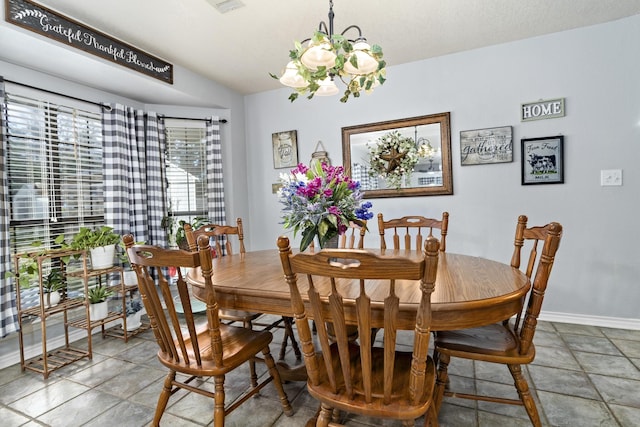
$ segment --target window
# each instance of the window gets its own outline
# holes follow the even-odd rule
[[[206,140],[205,142],[206,131],[203,125],[199,127],[195,123],[188,126],[167,120],[166,125],[166,157],[165,155],[168,205],[169,214],[173,217],[175,223],[180,220],[191,222],[195,217],[208,217],[207,201]]]
[[[70,237],[82,226],[91,227],[104,224],[103,174],[102,169],[102,129],[100,113],[87,111],[19,95],[7,93],[8,168],[11,203],[11,217],[10,226],[12,253],[20,253],[30,250],[31,242],[40,241],[48,248],[53,246],[53,240],[60,234]]]

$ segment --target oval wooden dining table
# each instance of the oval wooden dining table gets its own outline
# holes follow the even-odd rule
[[[435,291],[432,295],[432,330],[450,330],[481,326],[505,320],[518,313],[522,308],[523,302],[531,282],[521,271],[506,264],[479,257],[450,253],[440,253]],[[213,279],[217,300],[221,308],[234,309],[293,317],[288,286],[285,280],[277,248],[221,257],[213,259]],[[415,326],[415,318],[420,296],[419,282],[397,281],[396,292],[401,301],[398,323],[400,329],[412,330]],[[203,298],[203,281],[198,269],[187,273],[187,281],[192,284],[196,298]],[[419,257],[420,253],[415,251],[366,249],[381,255]],[[379,298],[379,310],[373,309],[371,326],[382,327],[383,303]],[[375,282],[368,291],[372,301],[376,301],[376,296],[385,292],[376,292]],[[298,280],[302,287],[306,287],[305,280]],[[353,286],[354,283],[344,283],[340,286]],[[302,296],[306,295],[306,289],[301,289]],[[324,290],[328,295],[328,283]]]

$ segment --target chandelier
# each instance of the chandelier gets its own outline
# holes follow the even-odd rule
[[[352,24],[339,34],[334,34],[333,23],[334,16],[333,9],[333,0],[329,1],[330,6],[328,15],[329,23],[328,29],[324,21],[320,22],[319,27],[312,38],[294,43],[296,48],[290,51],[290,60],[281,76],[270,74],[284,85],[296,90],[288,97],[291,102],[295,101],[299,95],[307,95],[308,100],[316,96],[330,96],[341,92],[336,83],[336,79],[340,79],[346,87],[340,102],[347,102],[350,96],[359,97],[362,91],[369,93],[377,86],[383,84],[386,76],[385,64],[382,51],[379,45],[369,45],[363,36],[360,28]],[[357,31],[358,35],[356,39],[349,39],[344,35],[351,30]]]

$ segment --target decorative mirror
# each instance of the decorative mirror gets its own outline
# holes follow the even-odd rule
[[[374,198],[412,196],[445,195],[453,195],[450,128],[450,112],[347,127],[342,128],[343,160],[345,173],[360,182],[365,198]]]

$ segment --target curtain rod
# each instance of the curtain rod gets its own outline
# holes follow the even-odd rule
[[[14,84],[32,89],[37,90],[56,95],[64,97],[78,101],[87,103],[98,106],[102,108],[111,108],[106,105],[93,101],[86,100],[84,99],[53,91],[22,83],[6,79],[4,81],[9,83]]]
[[[203,121],[207,122],[212,120],[210,119],[202,118],[198,118],[178,117],[169,116],[161,115],[157,115],[160,117],[164,119],[188,120],[199,121]],[[220,119],[219,122],[222,123],[226,123],[229,121],[226,119]]]
[[[111,107],[107,105],[93,101],[86,100],[84,99],[53,91],[14,81],[6,79],[2,79],[6,82],[29,88],[64,97],[78,101],[87,103],[111,110]],[[199,121],[209,121],[209,119],[189,118],[178,117],[174,117],[159,115],[161,117],[168,119],[194,120]],[[220,119],[219,122],[222,123],[227,123],[227,119]]]

